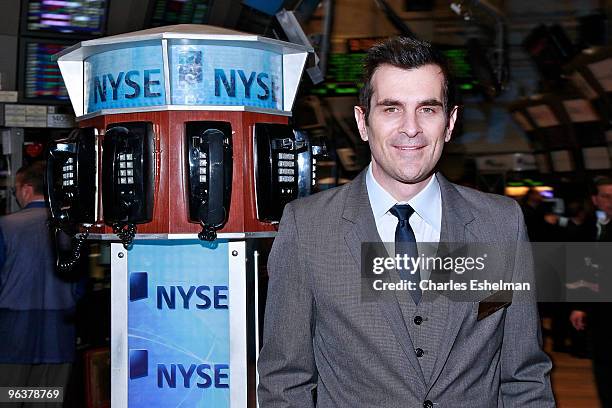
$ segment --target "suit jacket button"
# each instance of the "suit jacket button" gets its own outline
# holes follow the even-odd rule
[[[417,325],[421,325],[423,321],[423,318],[420,316],[415,316],[414,319],[414,323]]]
[[[423,405],[424,408],[433,408],[434,405],[433,404],[430,400],[426,400]]]
[[[415,348],[416,356],[420,358],[421,357],[424,355],[424,351],[420,348],[417,348],[416,350]]]

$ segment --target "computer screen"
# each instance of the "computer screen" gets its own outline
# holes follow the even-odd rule
[[[43,102],[50,103],[57,102],[64,103],[69,101],[68,94],[58,65],[53,56],[74,43],[71,42],[47,39],[26,39],[22,38],[20,42],[20,66],[24,67],[20,75],[20,79],[19,83],[22,102]]]
[[[65,37],[84,38],[103,36],[105,32],[109,0],[24,0],[22,6],[22,12],[21,31],[23,35],[41,36],[48,35]]]
[[[365,39],[352,39],[348,41],[349,53],[329,53],[328,62],[325,82],[311,88],[309,93],[321,96],[336,96],[357,95],[362,84],[363,64],[367,49],[381,38],[369,38]],[[466,47],[445,45],[439,44],[435,46],[445,55],[449,62],[449,67],[457,83],[458,90],[464,93],[479,92],[479,82],[475,77],[467,55],[468,51]]]
[[[155,27],[179,24],[207,24],[213,0],[152,0],[150,4],[148,23],[148,27]]]

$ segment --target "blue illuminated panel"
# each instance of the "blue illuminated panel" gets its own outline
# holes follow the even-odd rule
[[[214,248],[203,245],[198,241],[152,242],[141,241],[130,250],[128,261],[128,280],[130,284],[130,301],[128,305],[128,347],[129,353],[128,406],[133,408],[142,407],[229,407],[230,397],[229,262],[228,242],[218,242],[218,246]]]
[[[85,102],[85,112],[89,113],[105,109],[143,107],[161,105],[165,105],[165,92],[161,44],[113,50],[93,55],[85,60],[85,83],[86,87]]]
[[[170,45],[170,66],[171,98],[172,104],[185,105],[210,105],[243,106],[282,110],[283,105],[282,84],[282,55],[277,53],[265,50],[232,46],[223,46],[196,44],[183,45],[174,43]]]

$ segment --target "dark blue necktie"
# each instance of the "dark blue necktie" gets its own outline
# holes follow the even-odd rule
[[[397,204],[389,210],[391,214],[398,218],[398,222],[395,233],[395,252],[403,258],[405,254],[410,258],[418,259],[418,252],[415,235],[409,223],[409,219],[414,212],[414,210],[410,205],[406,204],[401,205]],[[416,289],[410,292],[415,304],[418,304],[422,296],[422,292],[419,285],[421,279],[419,267],[414,271],[401,268],[398,271],[402,279],[415,283]]]

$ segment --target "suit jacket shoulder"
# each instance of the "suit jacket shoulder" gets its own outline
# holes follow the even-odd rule
[[[355,180],[344,185],[325,190],[309,196],[295,200],[287,205],[293,212],[298,225],[304,222],[310,227],[314,227],[327,225],[334,220],[339,220],[342,216],[343,210],[348,199],[349,194],[352,187],[358,180]]]
[[[462,186],[445,181],[454,189],[461,198],[462,204],[456,203],[447,203],[454,206],[461,205],[466,205],[474,218],[474,223],[481,231],[486,230],[488,236],[492,231],[497,238],[492,241],[515,240],[520,238],[518,236],[520,227],[524,224],[522,212],[519,205],[514,199],[501,195],[482,192],[471,188]]]

